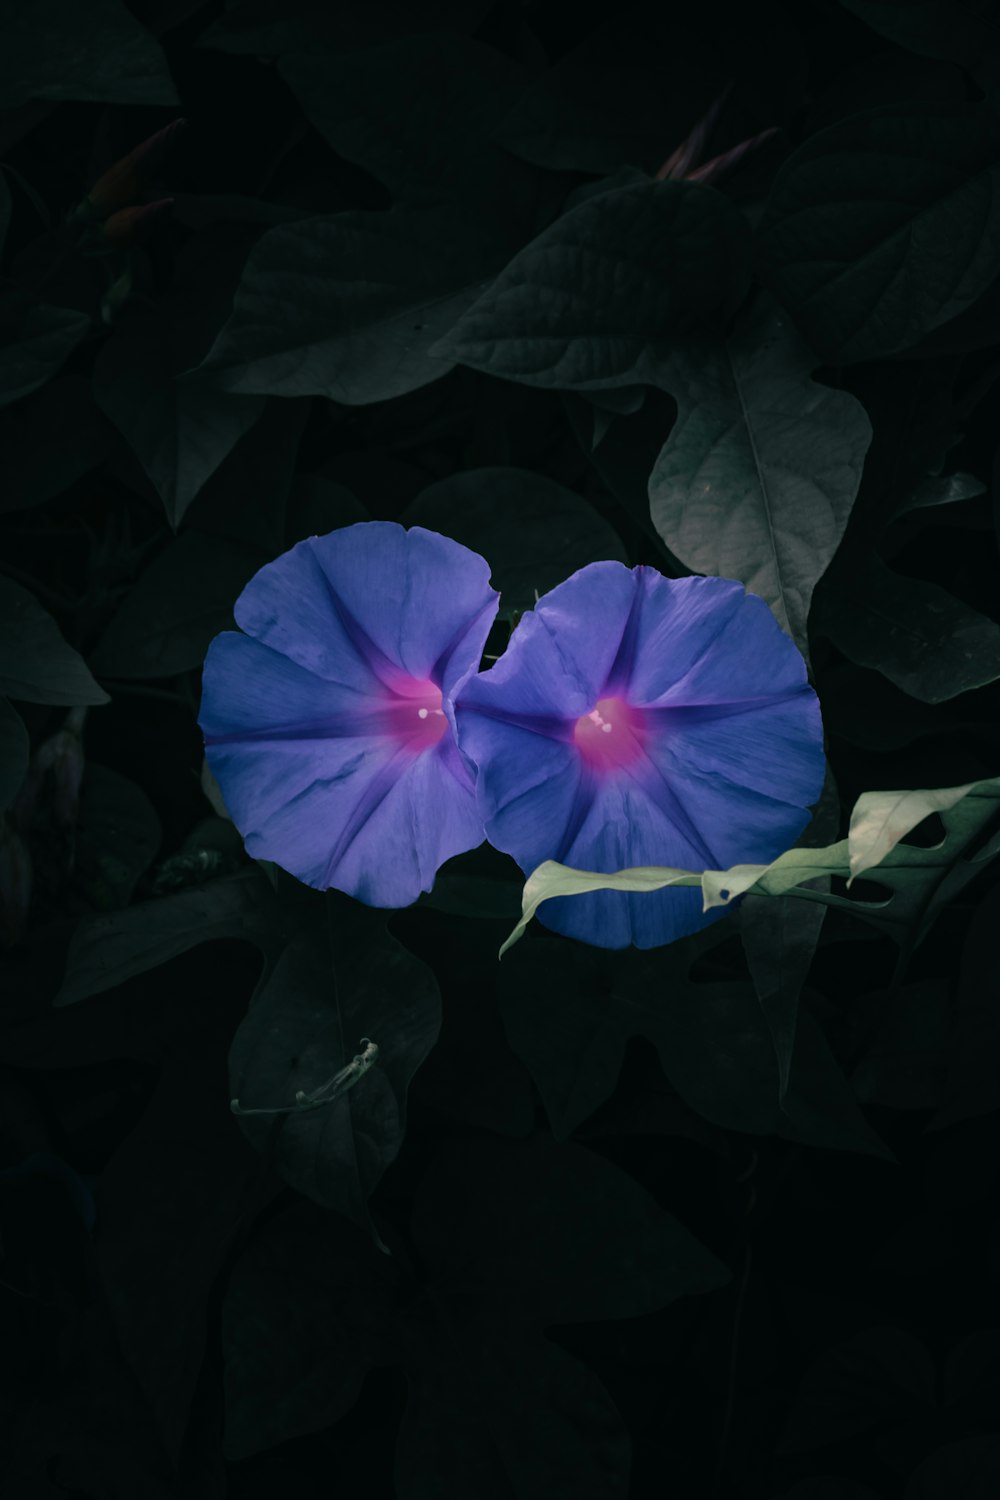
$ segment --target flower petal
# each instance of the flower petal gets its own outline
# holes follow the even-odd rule
[[[558,854],[548,855],[574,868],[607,872],[638,866],[673,866],[686,869],[725,868],[742,861],[767,863],[791,845],[809,821],[809,812],[740,789],[728,788],[721,796],[716,788],[674,787],[654,776],[622,772],[610,777],[592,777],[585,793],[588,806],[573,835]],[[700,890],[674,887],[651,893],[594,892],[580,897],[551,899],[539,909],[539,920],[552,930],[606,948],[659,946],[706,927],[726,914],[726,908],[703,912]],[[536,805],[531,809],[539,818],[542,809]],[[494,842],[492,826],[487,824],[487,833]]]
[[[463,703],[505,715],[514,710],[526,721],[536,718],[547,724],[559,717],[574,720],[592,706],[613,664],[632,606],[636,586],[631,572],[618,562],[601,562],[588,565],[545,595],[533,609],[522,616],[503,655],[493,668],[468,682],[461,695]]]
[[[393,522],[361,522],[324,536],[307,538],[258,572],[241,594],[234,611],[237,623],[248,634],[321,677],[361,691],[379,692],[399,675],[435,680],[445,693],[451,693],[464,672],[476,669],[500,597],[489,587],[489,566],[482,557],[452,540],[415,526],[409,532]]]
[[[473,777],[455,742],[450,694],[477,666],[498,603],[484,559],[444,537],[416,528],[409,533],[393,523],[364,523],[324,537],[308,539],[258,572],[236,603],[236,618],[247,634],[225,633],[214,640],[206,658],[200,718],[209,765],[250,854],[273,861],[316,888],[337,887],[374,906],[406,906],[431,887],[440,863],[481,843],[485,832],[475,804]],[[444,713],[449,725],[445,733],[429,732],[428,714]]]
[[[459,745],[478,767],[477,799],[490,841],[512,855],[527,875],[546,859],[602,873],[643,865],[723,869],[740,862],[768,862],[793,844],[809,820],[808,805],[820,795],[824,773],[821,715],[800,654],[762,601],[732,580],[709,578],[666,579],[651,568],[594,563],[551,592],[518,625],[507,651],[493,669],[466,683],[455,700]],[[703,914],[698,890],[668,888],[653,894],[602,892],[545,902],[538,917],[550,929],[608,948],[662,945],[719,919],[726,909]],[[578,717],[594,718],[598,701],[605,706],[599,727],[609,735],[631,725],[628,756],[596,755],[592,739],[577,732]]]
[[[334,886],[374,906],[406,906],[431,887],[437,868],[447,859],[483,842],[483,826],[475,806],[473,781],[449,733],[432,749],[416,755],[388,734],[350,733],[343,688],[318,678],[246,636],[226,632],[213,640],[205,664],[201,722],[206,738],[206,755],[229,810],[253,857],[270,859],[316,889]]]
[[[792,693],[807,685],[805,661],[762,598],[744,591],[742,583],[708,576],[668,580],[651,568],[639,568],[639,599],[628,669],[630,701],[645,705],[725,703]]]
[[[464,691],[456,704],[460,748],[480,769],[476,784],[477,805],[489,839],[497,848],[514,855],[526,875],[546,858],[554,858],[573,825],[582,776],[581,762],[570,744],[462,707]]]
[[[747,789],[798,808],[813,804],[821,793],[825,772],[822,719],[818,698],[808,686],[792,696],[713,711],[694,708],[645,710],[647,721],[662,731],[650,736],[648,752],[666,779],[691,785],[689,795],[698,799],[711,787],[723,798],[735,788]],[[752,742],[753,754],[746,752]]]
[[[666,810],[629,777],[623,774],[610,777],[593,777],[587,790],[589,808],[559,860],[575,868],[608,872],[641,865],[669,865],[693,869],[704,868],[703,852],[667,814]],[[550,899],[539,909],[538,920],[549,929],[601,947],[619,949],[633,944],[640,948],[659,946],[711,924],[721,913],[702,913],[702,897],[699,889],[669,888],[651,893],[594,892],[579,897]]]

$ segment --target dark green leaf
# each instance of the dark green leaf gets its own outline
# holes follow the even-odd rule
[[[219,225],[273,225],[313,216],[308,208],[273,202],[238,193],[188,193],[178,192],[173,195],[172,219],[194,230],[200,230]]]
[[[722,91],[729,79],[716,49],[706,46],[706,26],[695,12],[685,13],[632,4],[620,8],[524,89],[498,127],[495,136],[503,145],[528,161],[553,170],[607,174],[627,161],[654,172],[685,139]]]
[[[770,1031],[779,1071],[779,1103],[788,1090],[800,993],[807,978],[820,939],[826,909],[787,895],[769,898],[749,892],[740,906],[740,937],[753,983]],[[840,798],[832,772],[828,764],[823,790],[810,824],[796,843],[802,848],[823,848],[835,840],[840,828]],[[814,888],[829,890],[829,877],[821,877],[813,883]]]
[[[150,1100],[100,1173],[100,1225],[96,1245],[102,1286],[114,1319],[118,1343],[154,1417],[161,1442],[176,1463],[189,1422],[204,1359],[206,1338],[216,1339],[212,1290],[246,1214],[268,1198],[255,1181],[258,1164],[228,1114],[219,1059],[206,1049],[206,1036],[197,1032],[199,1049],[195,1055],[178,1055],[176,1041]]]
[[[60,1006],[74,1004],[148,971],[200,944],[220,938],[241,938],[273,955],[282,940],[283,930],[266,877],[256,868],[199,887],[142,902],[119,912],[86,919],[73,932],[64,979],[55,1003]]]
[[[823,1475],[802,1480],[776,1494],[768,1500],[883,1500],[882,1495],[866,1485],[846,1476]]]
[[[924,703],[937,704],[1000,678],[1000,625],[962,602],[939,585],[892,572],[873,551],[860,563],[838,567],[817,596],[816,629],[828,635],[842,652],[857,664],[877,670],[911,696]]]
[[[250,253],[230,317],[201,368],[225,389],[236,392],[326,396],[353,406],[403,395],[445,375],[453,364],[429,351],[503,263],[491,236],[431,211],[379,213],[351,212],[278,226],[264,234]]]
[[[748,318],[727,341],[702,336],[676,341],[657,364],[656,379],[678,402],[678,418],[648,480],[652,522],[670,550],[696,573],[738,579],[770,604],[778,621],[805,654],[808,650],[806,624],[813,588],[832,558],[843,535],[860,482],[872,427],[859,402],[847,392],[831,390],[809,378],[816,360],[789,324],[789,318],[765,298],[759,298]]]
[[[11,110],[32,100],[95,100],[145,106],[178,104],[178,98],[161,49],[151,34],[135,20],[122,0],[88,0],[83,7],[74,0],[35,0],[28,6],[6,0],[0,13],[4,44],[0,54],[0,106]]]
[[[770,1031],[779,1067],[779,1095],[783,1098],[787,1090],[793,1054],[799,996],[813,960],[826,914],[826,908],[788,896],[769,898],[751,892],[745,897],[740,910],[741,938],[756,992]]]
[[[865,995],[865,1011],[878,1016],[877,1024],[850,1079],[857,1098],[865,1105],[876,1105],[901,1110],[923,1110],[935,1108],[941,1103],[946,1073],[950,1011],[949,983],[933,978],[898,987],[892,991]]]
[[[692,983],[688,972],[695,957],[725,939],[725,931],[713,929],[654,953],[592,954],[536,933],[530,946],[517,947],[501,964],[500,991],[502,1012],[510,1043],[525,1062],[539,1087],[555,1133],[564,1137],[610,1095],[616,1084],[629,1037],[643,1035],[657,1047],[665,1074],[682,1099],[704,1119],[723,1128],[758,1134],[776,1133],[812,1144],[886,1156],[886,1147],[865,1123],[847,1083],[811,1019],[800,1014],[783,1111],[779,1106],[779,1072],[768,1022],[752,986],[743,980]]]
[[[521,69],[497,50],[477,41],[442,32],[393,40],[347,51],[317,49],[283,54],[278,67],[311,121],[339,155],[366,169],[383,182],[396,201],[424,207],[444,207],[495,226],[510,251],[519,222],[530,233],[536,174],[492,141],[492,133],[520,89]]]
[[[424,0],[418,8],[399,0],[341,0],[335,8],[317,4],[317,0],[243,0],[208,28],[199,40],[199,45],[238,54],[281,56],[288,52],[309,53],[317,49],[346,49],[380,42],[389,37],[414,35],[446,28],[455,31],[475,30],[492,6],[492,0]]]
[[[1000,121],[991,105],[937,102],[887,106],[849,116],[806,140],[779,169],[758,233],[757,261],[760,277],[790,312],[804,337],[826,362],[847,363],[896,353],[963,311],[984,292],[1000,268],[995,246],[1000,235]]]
[[[663,572],[672,577],[683,576],[690,571],[670,553],[651,518],[648,488],[650,476],[676,413],[675,402],[665,393],[646,386],[644,401],[639,409],[602,422],[603,430],[598,441],[591,393],[584,395],[567,394],[564,399],[567,415],[577,441],[606,488],[653,547]],[[603,401],[608,393],[602,390],[600,397]]]
[[[0,290],[0,406],[5,406],[35,390],[53,375],[86,334],[90,326],[90,318],[84,313],[71,308],[56,307],[33,301],[18,289],[9,286]]]
[[[660,364],[676,337],[702,320],[732,314],[745,292],[748,273],[748,230],[740,211],[718,191],[695,184],[650,181],[594,196],[569,211],[517,255],[435,349],[439,357],[530,385],[567,390],[594,390],[657,381]]]
[[[137,881],[150,865],[158,850],[162,835],[159,819],[147,796],[135,783],[111,768],[88,763],[82,780],[75,853],[75,879],[95,907],[106,910],[124,907],[128,904]]]
[[[440,904],[423,897],[417,908],[393,916],[393,931],[409,949],[439,970],[444,991],[445,1018],[440,1037],[414,1081],[414,1107],[421,1111],[425,1108],[478,1132],[523,1139],[535,1129],[536,1094],[523,1062],[513,1053],[505,1037],[497,1005],[495,948],[491,937],[500,925],[489,910],[490,889],[500,883],[488,877],[439,874],[434,889],[445,879],[447,893]],[[484,872],[513,862],[486,844],[447,863],[449,867]],[[477,920],[452,920],[452,913]]]
[[[974,1500],[994,1494],[1000,1485],[1000,1436],[993,1434],[978,1434],[960,1438],[936,1449],[921,1461],[908,1477],[903,1500],[941,1500],[953,1496],[967,1496]]]
[[[823,686],[823,715],[828,731],[863,749],[881,752],[895,750],[928,736],[957,734],[972,727],[974,720],[958,718],[949,708],[935,708],[918,703],[879,674],[844,661],[825,674]]]
[[[161,497],[171,525],[176,529],[197,492],[264,410],[265,397],[224,392],[197,374],[176,375],[176,362],[168,342],[148,330],[144,338],[125,328],[115,332],[103,347],[94,368],[93,387],[96,402],[124,436]]]
[[[892,1420],[928,1419],[935,1402],[935,1377],[933,1361],[925,1346],[905,1329],[879,1325],[840,1343],[825,1351],[800,1378],[779,1445],[781,1452],[796,1452],[844,1440]]]
[[[319,1215],[313,1206],[297,1199],[284,1214],[261,1227],[237,1262],[228,1284],[222,1316],[222,1339],[225,1368],[225,1450],[228,1458],[237,1460],[296,1437],[328,1428],[354,1406],[367,1370],[376,1362],[388,1309],[387,1264],[366,1235],[340,1216]]]
[[[989,1427],[1000,1396],[1000,1329],[994,1327],[974,1332],[954,1346],[949,1352],[945,1366],[943,1402],[946,1408],[960,1409],[966,1421],[970,1418],[985,1427]]]
[[[820,890],[803,891],[801,898],[817,901],[848,911],[892,938],[901,949],[900,963],[904,963],[918,943],[924,940],[943,908],[1000,853],[1000,778],[987,778],[958,787],[930,790],[869,792],[861,795],[852,814],[850,837],[853,845],[848,866],[840,862],[836,848],[824,852],[840,865],[839,873],[865,874],[885,891],[865,899],[850,899]],[[932,845],[906,844],[900,840],[934,811],[944,825],[944,837]]]
[[[58,495],[93,468],[103,458],[109,445],[110,429],[94,401],[88,379],[78,375],[57,376],[15,410],[0,413],[0,512],[20,511],[41,504]],[[59,442],[51,441],[53,432],[58,430]]]
[[[841,0],[842,4],[881,35],[920,56],[941,59],[960,64],[982,78],[995,78],[1000,67],[1000,15],[995,0]]]
[[[0,697],[0,813],[11,806],[19,791],[28,769],[30,747],[28,734],[20,717],[6,698]]]
[[[187,529],[171,541],[140,576],[98,642],[91,657],[96,671],[107,678],[143,679],[170,676],[200,667],[209,643],[220,630],[233,629],[232,606],[244,586],[265,560],[258,551]]]
[[[365,1226],[369,1225],[367,1199],[399,1151],[405,1134],[406,1098],[410,1080],[435,1043],[441,1024],[441,999],[433,973],[385,933],[383,916],[351,902],[349,916],[329,940],[324,933],[302,932],[296,937],[258,989],[247,1016],[235,1035],[230,1055],[231,1091],[245,1109],[293,1106],[297,1090],[309,1092],[326,1083],[363,1050],[363,1037],[374,1041],[379,1050],[377,1060],[344,1095],[321,1108],[285,1116],[278,1143],[278,1167],[286,1181],[302,1193]],[[239,1121],[250,1139],[259,1146],[267,1141],[271,1120],[250,1116]]]
[[[107,703],[109,697],[94,680],[83,659],[63,638],[53,619],[37,602],[30,592],[7,578],[0,576],[0,692],[20,701],[66,706]]]
[[[289,546],[309,536],[324,535],[342,527],[370,520],[371,516],[366,508],[346,486],[318,475],[295,475],[290,497],[286,541]]]
[[[235,543],[237,552],[250,547],[259,548],[267,559],[277,555],[285,546],[286,510],[303,431],[313,404],[310,398],[268,400],[263,413],[204,484],[186,516],[186,525]]]
[[[729,1270],[640,1186],[611,1163],[574,1143],[556,1143],[541,1133],[519,1142],[482,1138],[456,1141],[440,1147],[420,1185],[411,1228],[420,1250],[455,1306],[481,1307],[484,1294],[507,1326],[541,1326],[551,1323],[638,1317],[667,1305],[679,1297],[715,1290],[730,1280]]]
[[[1000,986],[1000,951],[997,944],[997,925],[1000,920],[1000,884],[993,885],[973,915],[962,952],[959,984],[952,1019],[952,1032],[946,1058],[947,1069],[940,1106],[931,1123],[931,1130],[947,1129],[962,1120],[979,1120],[1000,1108],[1000,1075],[996,1063],[1000,1045],[1000,1018],[995,998]]]
[[[900,504],[893,519],[914,511],[958,503],[985,494],[988,488],[983,481],[970,474],[958,472],[945,476],[930,476],[916,486]]]
[[[486,920],[501,919],[506,923],[516,918],[520,909],[520,898],[523,884],[518,870],[476,869],[474,862],[480,850],[457,856],[438,871],[432,891],[420,895],[417,904],[434,910],[467,918],[472,917]],[[493,856],[497,852],[485,846]]]
[[[500,615],[508,619],[533,607],[538,597],[588,563],[608,558],[628,563],[622,543],[608,523],[584,500],[552,479],[523,469],[498,467],[465,471],[427,487],[404,511],[400,521],[447,535],[485,557],[491,568],[492,586],[501,592]]]
[[[11,198],[5,175],[0,169],[0,257],[2,257],[3,250],[10,221],[11,213]]]
[[[628,1493],[630,1442],[615,1404],[597,1376],[558,1346],[536,1337],[501,1334],[485,1340],[473,1338],[449,1360],[420,1371],[411,1381],[410,1396],[397,1443],[396,1472],[398,1500],[512,1500],[516,1496],[546,1496],[546,1500],[623,1500]]]
[[[971,352],[995,346],[1000,338],[1000,280],[995,280],[964,311],[947,322],[933,329],[910,348],[898,352],[895,359],[903,361],[921,360]]]
[[[856,1151],[890,1162],[895,1160],[893,1153],[880,1136],[868,1123],[818,1022],[810,1010],[804,1007],[799,1010],[789,1087],[782,1104],[783,1116],[776,1131],[782,1137],[818,1147]]]

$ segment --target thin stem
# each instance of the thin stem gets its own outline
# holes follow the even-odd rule
[[[735,1311],[730,1357],[726,1402],[712,1491],[713,1500],[719,1495],[723,1480],[735,1400],[735,1382],[742,1315],[752,1262],[752,1245],[747,1243],[744,1253],[744,1262]]]

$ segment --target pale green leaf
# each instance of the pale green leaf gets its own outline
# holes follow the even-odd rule
[[[779,895],[811,879],[827,875],[847,873],[847,841],[843,840],[825,849],[792,848],[769,864],[738,864],[725,871],[707,870],[699,872],[670,867],[635,867],[612,873],[576,870],[553,861],[544,861],[529,877],[524,887],[521,919],[499,951],[499,957],[518,941],[542,902],[557,896],[577,895],[600,890],[651,892],[670,886],[702,886],[703,912],[728,903],[753,887],[769,895]]]
[[[860,796],[852,812],[848,836],[850,875],[848,886],[862,873],[879,865],[902,838],[932,813],[944,813],[970,796],[978,806],[971,806],[965,811],[973,817],[1000,807],[1000,777],[954,787],[933,790],[881,791],[867,792]]]

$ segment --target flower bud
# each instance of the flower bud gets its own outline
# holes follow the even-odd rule
[[[133,204],[142,194],[157,168],[165,158],[173,141],[186,126],[186,121],[180,117],[147,139],[108,169],[98,180],[70,216],[71,219],[105,218],[117,210]]]
[[[105,241],[117,248],[125,248],[146,238],[154,224],[164,218],[174,202],[174,198],[165,198],[146,204],[135,205],[116,211],[103,223],[101,232]]]
[[[727,151],[719,154],[703,165],[689,172],[684,180],[712,185],[734,167],[747,155],[776,133],[779,127],[769,127]]]
[[[687,178],[704,152],[711,133],[717,122],[732,86],[728,83],[722,92],[688,136],[662,165],[656,174],[656,180],[682,180]]]

